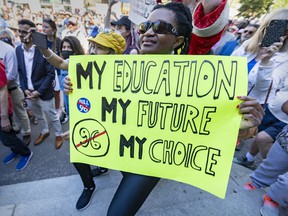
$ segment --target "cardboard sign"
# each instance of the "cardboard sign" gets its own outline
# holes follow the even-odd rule
[[[151,12],[155,5],[157,5],[156,0],[144,0],[146,1],[140,0],[130,1],[130,10],[129,19],[134,23],[137,25],[138,25],[141,23],[146,21]]]
[[[130,3],[130,0],[117,0],[120,2],[126,3]]]
[[[224,199],[227,186],[241,118],[236,107],[241,101],[236,98],[240,95],[245,95],[247,91],[247,62],[245,58],[216,56],[160,55],[94,55],[92,56],[71,56],[69,63],[69,74],[74,89],[69,98],[70,112],[70,139],[71,161],[91,164],[118,170],[175,180],[196,186]]]

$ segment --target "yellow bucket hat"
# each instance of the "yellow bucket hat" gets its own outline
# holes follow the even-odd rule
[[[87,40],[93,42],[94,42],[103,46],[110,48],[114,50],[116,54],[122,54],[124,51],[126,46],[126,42],[123,36],[120,35],[114,32],[110,31],[111,32],[100,32],[95,38],[91,38]]]

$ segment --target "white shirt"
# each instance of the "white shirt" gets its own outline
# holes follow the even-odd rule
[[[0,58],[3,59],[4,64],[6,69],[6,74],[8,82],[8,89],[18,86],[19,86],[19,77],[17,63],[17,59],[16,55],[15,50],[11,45],[7,44],[4,42],[0,41]]]
[[[29,90],[34,90],[34,86],[33,86],[31,78],[32,74],[33,58],[34,60],[35,47],[33,46],[28,50],[26,50],[26,49],[23,44],[22,44],[21,48],[23,49],[24,58],[26,71],[28,87]]]

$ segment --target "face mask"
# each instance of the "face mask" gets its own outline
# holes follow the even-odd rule
[[[2,41],[6,43],[11,45],[12,47],[13,45],[12,40],[10,38],[4,37],[6,38],[1,38],[1,42]]]
[[[63,59],[68,59],[70,55],[73,55],[75,53],[73,51],[65,50],[63,52],[62,50],[62,55]]]
[[[117,30],[113,31],[119,35],[123,34],[122,33],[121,31]],[[123,30],[123,32],[124,32],[124,31]]]

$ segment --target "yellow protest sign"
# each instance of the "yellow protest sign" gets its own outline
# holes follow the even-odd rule
[[[222,198],[225,197],[241,116],[236,108],[240,101],[236,97],[247,93],[247,61],[243,58],[235,57],[172,55],[114,55],[94,56],[74,56],[70,58],[69,67],[69,74],[73,87],[73,93],[69,96],[70,116],[70,139],[71,161],[86,163],[118,170],[176,180],[193,185]]]

